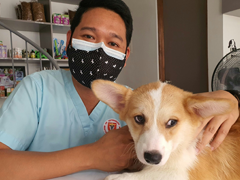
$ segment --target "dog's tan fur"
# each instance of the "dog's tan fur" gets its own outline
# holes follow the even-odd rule
[[[174,169],[171,172],[171,168],[181,155],[181,152],[189,148],[194,148],[197,141],[195,138],[197,130],[204,118],[208,118],[217,115],[223,114],[229,112],[234,105],[231,101],[224,99],[213,99],[204,97],[187,92],[168,84],[162,88],[161,102],[159,108],[155,110],[156,101],[151,97],[149,92],[156,91],[164,84],[161,82],[151,83],[140,87],[133,91],[115,83],[101,80],[93,81],[92,87],[93,91],[100,100],[106,103],[116,111],[120,115],[120,119],[126,121],[135,144],[137,144],[142,134],[152,128],[153,124],[153,119],[157,119],[157,130],[163,134],[167,142],[172,141],[176,149],[172,151],[166,164],[159,168],[159,173],[165,173],[160,171],[166,169],[171,173],[176,173]],[[197,156],[193,163],[190,163],[189,167],[186,170],[188,178],[185,178],[186,176],[179,177],[179,180],[240,180],[240,148],[238,147],[240,144],[240,121],[238,120],[233,126],[222,144],[215,151],[211,151],[209,147],[206,147],[202,153]],[[146,120],[145,124],[141,126],[134,121],[135,115],[144,115]],[[117,176],[121,178],[112,177],[108,179],[122,179],[140,179],[140,177],[149,177],[144,175],[138,176],[133,174],[132,176]],[[178,124],[175,127],[168,129],[165,126],[169,119],[174,119],[178,120]],[[169,176],[165,175],[160,177],[165,180]],[[147,166],[148,171],[153,166]],[[156,176],[152,179],[158,179]],[[147,174],[147,170],[143,172]],[[152,175],[148,178],[151,179]]]
[[[239,149],[240,143],[240,123],[239,118],[237,121],[232,127],[230,131],[225,139],[221,145],[214,151],[210,151],[209,148],[206,148],[205,151],[198,156],[198,162],[197,162],[195,167],[189,172],[190,178],[190,180],[239,180],[240,178],[240,147]]]

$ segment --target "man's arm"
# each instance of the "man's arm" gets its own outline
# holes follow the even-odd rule
[[[127,127],[125,127],[118,130],[113,130],[108,133],[95,143],[76,147],[64,150],[53,152],[41,152],[19,151],[12,150],[7,146],[1,143],[0,144],[0,179],[22,179],[26,180],[43,179],[48,179],[62,176],[80,171],[91,169],[97,169],[105,171],[119,171],[131,166],[131,162],[133,162],[133,158],[135,158],[135,154],[133,154],[127,150],[133,146],[133,142]]]
[[[20,151],[16,151],[12,150],[4,144],[0,143],[0,157],[1,161],[0,166],[0,179],[23,179],[27,180],[27,179],[31,180],[36,179],[47,179],[61,176],[73,173],[75,172],[92,168],[93,164],[91,156],[93,148],[91,147],[94,145],[88,145],[82,146],[60,151],[44,153],[38,152]]]

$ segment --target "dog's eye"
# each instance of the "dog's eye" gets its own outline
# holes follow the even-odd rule
[[[144,116],[140,115],[138,115],[134,117],[136,123],[140,124],[144,124],[145,123],[145,119]]]
[[[173,119],[171,119],[167,122],[166,127],[166,128],[170,128],[176,125],[178,121]]]

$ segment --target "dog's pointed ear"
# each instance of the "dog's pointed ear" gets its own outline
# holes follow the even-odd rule
[[[96,80],[92,83],[91,87],[96,97],[101,101],[105,103],[111,107],[115,112],[119,114],[125,107],[126,105],[127,99],[129,98],[132,91],[130,88],[126,88],[125,86],[109,81],[105,80]]]
[[[210,98],[199,95],[192,95],[191,97],[187,98],[187,106],[190,111],[203,118],[207,118],[213,116],[224,114],[230,112],[231,110],[234,106],[234,102],[230,100],[221,98]]]

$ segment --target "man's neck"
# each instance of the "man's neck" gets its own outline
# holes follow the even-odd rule
[[[99,101],[96,97],[91,89],[86,87],[81,84],[72,76],[72,78],[73,84],[76,90],[83,102],[87,110],[88,114],[89,115],[90,115],[94,108],[95,108]]]

